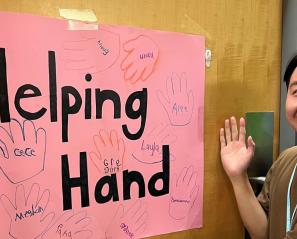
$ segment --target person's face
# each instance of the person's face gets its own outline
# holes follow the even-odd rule
[[[297,130],[297,69],[296,67],[290,79],[287,95],[286,102],[286,117],[289,123],[294,129],[296,132]]]

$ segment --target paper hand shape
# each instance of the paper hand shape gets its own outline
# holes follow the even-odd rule
[[[127,53],[127,55],[121,64],[121,68],[124,72],[124,79],[132,83],[133,84],[140,80],[144,81],[148,79],[153,72],[159,56],[159,52],[158,48],[156,44],[153,40],[146,36],[141,35],[124,43],[124,49]]]
[[[178,139],[175,135],[170,133],[170,129],[168,127],[169,125],[160,124],[159,126],[148,129],[146,135],[141,140],[135,151],[135,152],[132,153],[132,157],[138,161],[147,164],[151,164],[158,163],[162,162],[163,159],[162,154],[162,145],[171,145]],[[171,153],[170,154],[170,160],[174,160],[175,156]]]
[[[93,234],[92,231],[87,228],[90,224],[91,220],[87,215],[85,212],[73,213],[72,211],[68,211],[63,214],[42,236],[41,239],[87,239],[91,238]]]
[[[105,174],[109,174],[116,173],[122,171],[125,151],[125,146],[124,142],[122,138],[118,138],[117,132],[115,130],[111,130],[110,133],[103,129],[99,131],[99,135],[95,135],[93,138],[96,150],[91,152],[90,153],[90,157],[92,161],[98,170],[100,172],[104,172]]]
[[[131,238],[129,239],[139,238],[144,232],[146,228],[147,221],[148,215],[145,205],[139,200],[132,206],[127,210],[124,209],[124,206],[120,205],[112,221],[111,222],[112,226],[110,226],[106,232],[106,238],[119,239],[124,239]]]
[[[37,129],[32,121],[25,120],[22,125],[18,120],[11,119],[8,130],[1,126],[0,127],[0,168],[9,181],[15,184],[26,180],[31,178],[35,176],[44,170],[45,157],[46,147],[46,131],[42,128]]]
[[[180,173],[178,178],[175,176],[172,182],[170,190],[169,215],[176,220],[181,220],[185,218],[194,204],[199,189],[197,185],[197,172],[193,171],[193,166],[189,167],[190,168],[185,167]]]
[[[160,102],[165,110],[168,116],[171,125],[176,126],[182,126],[186,125],[190,123],[193,111],[194,100],[193,91],[188,91],[187,87],[187,83],[186,74],[182,72],[181,76],[176,75],[178,74],[173,73],[171,77],[167,80],[166,84],[167,90],[167,95],[162,92],[158,90],[157,95]]]
[[[1,203],[5,209],[11,220],[10,229],[9,235],[15,239],[34,239],[40,236],[40,235],[50,224],[54,216],[54,213],[50,213],[45,215],[46,208],[50,197],[50,193],[47,189],[40,193],[40,188],[38,184],[33,184],[29,193],[26,198],[25,193],[24,186],[20,185],[16,188],[15,199],[15,204],[5,194],[1,195],[0,199]]]
[[[84,72],[84,74],[91,73],[101,72],[111,67],[115,63],[119,56],[119,35],[101,28],[97,31],[73,31],[71,34],[73,40],[66,41],[64,42],[63,59],[65,62],[65,66],[67,70],[75,70],[80,72]]]

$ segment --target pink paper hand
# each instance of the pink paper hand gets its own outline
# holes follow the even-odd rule
[[[132,206],[126,211],[122,205],[120,205],[109,227],[106,232],[105,238],[116,239],[125,239],[129,238],[131,239],[142,238],[140,237],[145,231],[147,222],[148,214],[145,205],[139,200]]]
[[[9,125],[9,129],[7,130],[3,127],[0,126],[0,168],[9,181],[15,184],[26,180],[31,178],[35,176],[44,170],[45,157],[46,147],[46,133],[44,129],[40,128],[36,129],[34,123],[31,121],[25,120],[21,125],[18,120],[12,119]]]
[[[171,125],[176,126],[182,126],[186,125],[190,123],[193,111],[194,100],[193,91],[188,91],[187,86],[187,81],[185,73],[182,73],[180,77],[177,74],[173,73],[171,77],[167,80],[166,84],[167,88],[167,94],[165,95],[160,91],[157,92],[158,99],[163,106],[168,116]]]
[[[84,74],[90,73],[90,74],[103,71],[111,67],[115,63],[119,56],[119,35],[115,33],[105,30],[101,28],[97,31],[74,31],[72,38],[75,40],[67,41],[64,44],[63,58],[65,62],[65,68],[68,70],[75,70],[80,72],[84,72]]]
[[[93,233],[91,230],[87,229],[91,221],[91,220],[87,215],[85,212],[73,213],[75,212],[69,211],[63,214],[42,236],[41,239],[88,239],[92,237]]]
[[[168,129],[168,125],[161,124],[161,125],[152,128],[147,130],[144,137],[143,138],[140,142],[135,151],[135,152],[132,153],[132,157],[138,161],[142,163],[149,164],[153,164],[162,162],[163,158],[162,157],[162,145],[171,145],[177,140],[177,136],[174,135],[170,133],[170,129]],[[171,153],[170,154],[170,160],[174,160],[175,156]]]
[[[131,82],[133,84],[140,80],[144,81],[148,79],[153,72],[159,56],[159,52],[158,48],[156,44],[153,40],[146,36],[141,35],[124,43],[124,49],[127,53],[127,55],[121,64],[121,68],[124,72],[124,79]]]
[[[92,161],[98,170],[99,172],[103,172],[106,174],[116,173],[123,170],[123,164],[125,152],[125,146],[124,142],[122,138],[118,138],[117,132],[115,130],[111,130],[110,134],[104,130],[100,130],[98,135],[96,135],[92,138],[94,139],[95,151],[90,152],[90,157]]]
[[[5,195],[1,195],[0,200],[11,220],[10,229],[9,235],[13,238],[18,239],[34,239],[40,236],[43,231],[47,229],[54,217],[54,213],[50,213],[46,215],[44,215],[50,196],[49,190],[44,190],[39,198],[40,189],[38,184],[33,184],[26,199],[25,194],[24,186],[20,185],[16,188],[15,199],[15,204]]]
[[[171,184],[170,195],[169,210],[169,214],[173,219],[177,220],[181,220],[186,217],[193,206],[199,189],[197,185],[197,172],[194,173],[193,166],[189,167],[189,168],[185,167],[180,173],[180,174],[177,180],[175,175],[174,179]]]

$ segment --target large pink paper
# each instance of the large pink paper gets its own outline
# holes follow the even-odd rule
[[[204,37],[198,36],[117,26],[99,25],[99,30],[68,30],[68,21],[10,13],[0,13],[0,182],[0,238],[32,239],[79,238],[137,238],[202,227],[203,189],[203,124],[204,102]]]

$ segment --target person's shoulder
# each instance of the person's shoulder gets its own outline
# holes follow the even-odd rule
[[[297,146],[293,146],[293,147],[288,148],[281,152],[277,160],[273,163],[273,167],[281,167],[285,166],[290,165],[296,161],[297,157]]]
[[[297,146],[292,146],[294,147],[291,147],[282,151],[279,157],[280,158],[292,157],[296,157],[297,155]]]

